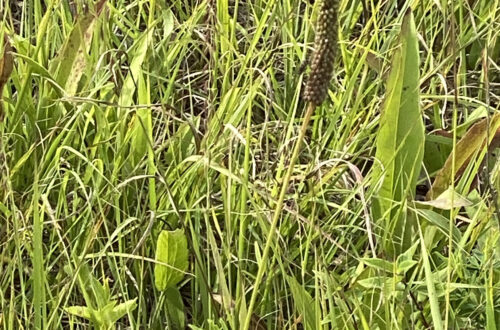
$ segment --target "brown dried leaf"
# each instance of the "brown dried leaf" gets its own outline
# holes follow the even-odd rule
[[[3,89],[7,82],[12,72],[13,68],[13,57],[11,52],[12,48],[10,44],[6,35],[4,35],[3,48],[4,49],[2,57],[0,59],[0,122],[2,122],[4,117],[3,106],[1,101],[3,93]]]

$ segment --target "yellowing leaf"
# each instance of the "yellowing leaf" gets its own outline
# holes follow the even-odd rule
[[[456,145],[455,154],[450,154],[443,167],[438,173],[431,188],[426,196],[428,200],[432,200],[443,193],[451,183],[452,177],[458,178],[472,160],[473,161],[475,154],[477,160],[481,161],[486,152],[486,140],[489,135],[488,145],[493,139],[497,131],[500,127],[500,112],[497,113],[491,117],[489,130],[487,126],[488,120],[484,119],[473,125]],[[453,157],[455,157],[455,170],[453,173]]]
[[[457,193],[450,187],[435,199],[430,201],[424,202],[417,202],[420,204],[432,206],[439,209],[448,210],[455,208],[470,206],[472,203],[464,197]]]
[[[74,95],[77,90],[78,84],[83,74],[86,63],[86,54],[89,47],[95,22],[102,11],[107,0],[100,0],[95,7],[95,12],[87,12],[82,16],[77,18],[74,28],[67,37],[63,46],[58,56],[51,65],[50,71],[55,77],[57,83],[64,88],[68,95]]]

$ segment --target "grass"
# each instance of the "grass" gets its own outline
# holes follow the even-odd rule
[[[13,47],[14,69],[3,90],[4,118],[0,125],[0,329],[10,329],[148,328],[239,329],[247,320],[251,329],[408,329],[412,328],[495,329],[500,322],[499,196],[500,184],[498,148],[486,148],[484,141],[498,144],[500,85],[500,4],[497,0],[451,1],[340,1],[339,38],[334,75],[326,101],[315,110],[308,125],[307,105],[302,96],[308,72],[300,72],[312,52],[319,1],[208,0],[204,1],[105,0],[99,1],[32,0],[0,2],[1,33],[6,33]],[[373,171],[380,132],[380,121],[403,20],[409,7],[413,8],[419,53],[419,91],[415,91],[425,128],[425,149],[417,186],[400,187],[412,197],[391,201],[392,211],[412,223],[413,235],[403,241],[405,248],[394,255],[384,241],[400,241],[391,222],[373,210],[383,179]],[[187,240],[189,262],[179,283],[164,290],[155,287],[157,240],[163,230],[182,229]],[[451,188],[454,192],[444,205],[421,203],[427,193]],[[299,140],[301,144],[295,164],[290,158]],[[439,184],[440,170],[449,180]],[[280,191],[289,178],[290,184],[280,197]]]

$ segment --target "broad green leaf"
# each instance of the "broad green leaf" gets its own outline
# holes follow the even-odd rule
[[[97,329],[110,329],[114,326],[117,321],[128,313],[132,311],[137,307],[136,299],[129,300],[116,306],[116,301],[109,302],[104,306],[96,310],[90,307],[82,306],[73,306],[65,308],[65,311],[73,315],[84,318],[91,321]]]
[[[36,49],[36,46],[32,44],[29,37],[24,37],[19,35],[19,34],[15,34],[11,36],[13,44],[15,45],[15,47],[17,55],[22,54],[26,56],[30,54],[34,54]]]
[[[163,10],[162,11],[163,31],[163,37],[166,38],[170,36],[174,29],[174,25],[175,21],[173,12],[169,9],[165,9]]]
[[[162,231],[158,238],[156,250],[156,260],[164,264],[155,264],[154,275],[155,273],[155,285],[158,290],[164,290],[169,287],[174,286],[180,281],[181,281],[188,266],[188,255],[187,240],[185,234],[180,228],[174,231]]]
[[[132,58],[129,69],[129,71],[127,75],[123,84],[118,103],[120,106],[127,107],[133,105],[133,99],[136,89],[138,83],[139,75],[143,75],[142,68],[143,62],[144,62],[148,53],[148,48],[150,45],[152,40],[154,29],[150,29],[149,33],[145,33],[140,36],[133,47],[132,53],[128,56]]]
[[[102,316],[102,310],[96,310],[90,307],[82,306],[70,306],[72,307],[65,308],[66,312],[73,315],[84,318],[92,322],[97,329],[107,329],[105,321]]]
[[[151,109],[144,107],[137,110],[131,121],[131,128],[128,132],[131,137],[131,153],[134,167],[146,154],[148,149],[150,149],[153,140],[152,133],[152,124]],[[149,89],[149,84],[147,84],[142,74],[140,74],[138,78],[138,99],[140,104],[150,104]]]
[[[381,185],[373,205],[374,214],[376,219],[384,219],[393,229],[384,242],[389,253],[398,251],[392,251],[393,237],[400,237],[404,244],[411,242],[411,221],[405,221],[406,212],[400,212],[397,207],[403,201],[414,197],[416,184],[421,168],[424,146],[424,127],[419,102],[419,57],[417,37],[413,15],[410,11],[405,16],[402,24],[400,37],[391,62],[392,66],[388,79],[386,94],[380,120],[380,128],[377,136],[376,147],[376,159],[381,163],[375,167],[375,178],[382,177]]]
[[[453,141],[451,138],[439,135],[439,134],[434,133],[432,134],[425,134],[425,149],[423,159],[423,163],[427,172],[430,173],[436,173],[441,169],[445,162],[447,157],[452,149]]]
[[[30,68],[32,72],[37,74],[44,78],[50,84],[51,84],[56,94],[61,97],[63,96],[62,89],[62,87],[58,85],[55,79],[47,69],[43,66],[31,58],[22,54],[17,54],[16,57],[23,60]]]
[[[480,192],[474,190],[469,193],[468,198],[473,204],[465,208],[467,216],[470,220],[463,234],[459,245],[459,249],[469,252],[475,245],[480,249],[483,245],[485,237],[484,232],[485,227],[489,226],[493,219],[491,216],[492,209],[487,205],[487,201],[482,198]]]
[[[486,152],[485,144],[488,137],[489,137],[488,145],[491,141],[500,127],[500,112],[498,112],[489,119],[490,127],[487,128],[488,120],[484,119],[471,126],[465,135],[460,139],[455,148],[455,153],[450,154],[443,167],[437,175],[427,195],[427,199],[431,200],[442,194],[449,186],[453,177],[457,178],[475,157],[478,162],[482,160]],[[455,163],[453,167],[453,158],[455,158]]]
[[[317,316],[316,306],[314,300],[301,284],[293,277],[287,275],[287,281],[291,291],[296,309],[298,314],[302,315],[303,319],[303,324],[305,329],[320,329],[319,325],[316,321],[316,314]]]
[[[109,301],[102,302],[99,297],[103,294],[96,293],[101,290],[101,285],[92,273],[90,268],[87,264],[83,263],[78,270],[77,278],[78,280],[77,282],[80,290],[84,298],[86,305],[93,310],[99,308],[101,304],[105,305]]]
[[[197,129],[199,128],[200,118],[196,116],[191,123],[185,122],[179,124],[177,131],[166,141],[165,146],[165,151],[162,156],[166,164],[179,164],[187,157],[191,154],[193,154],[193,151],[197,143],[195,134]]]
[[[104,279],[104,285],[99,282],[93,275],[90,279],[90,283],[91,287],[87,289],[90,290],[94,295],[97,305],[98,308],[102,308],[108,304],[109,304],[110,300],[110,292],[108,279]]]
[[[6,205],[1,202],[0,203],[0,212],[3,213],[4,216],[9,217],[12,213]]]

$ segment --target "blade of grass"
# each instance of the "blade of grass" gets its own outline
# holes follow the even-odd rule
[[[424,264],[425,279],[428,295],[433,323],[435,330],[444,330],[443,321],[441,315],[441,311],[438,300],[434,283],[434,275],[432,272],[428,254],[427,249],[422,231],[420,224],[420,221],[417,221],[417,225],[419,233],[423,266]],[[418,220],[418,214],[417,217]]]

